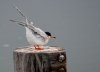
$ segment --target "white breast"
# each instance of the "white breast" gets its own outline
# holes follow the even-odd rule
[[[26,35],[27,41],[30,43],[28,44],[35,45],[44,45],[48,43],[48,39],[44,41],[40,39],[35,37],[35,36],[29,28],[25,27],[26,31]]]

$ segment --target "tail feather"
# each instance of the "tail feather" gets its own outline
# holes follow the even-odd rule
[[[14,6],[19,13],[24,19],[25,17],[26,24],[33,24],[31,25],[35,24],[33,22],[28,20],[28,19],[20,9],[16,6]]]
[[[29,27],[27,28],[34,29],[36,27],[34,25],[27,22],[27,19],[26,22],[22,22],[14,20],[9,20],[12,22],[14,22],[22,26]]]
[[[25,22],[22,22],[14,20],[10,20],[11,22],[15,22],[20,25],[25,26],[29,28],[34,29],[36,27],[32,24],[35,24],[31,21],[29,21],[29,20],[24,14],[17,6],[13,5],[13,6],[18,12],[25,20]]]
[[[23,26],[27,26],[27,24],[26,23],[14,20],[9,20],[12,22],[16,22],[18,24]]]
[[[22,17],[26,18],[27,17],[23,14],[25,13],[22,13],[20,9],[16,6],[13,4],[13,6],[19,13]]]

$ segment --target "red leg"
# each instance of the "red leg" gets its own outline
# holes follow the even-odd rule
[[[36,46],[34,46],[36,50],[43,50],[43,48],[41,48],[38,44],[36,48]]]

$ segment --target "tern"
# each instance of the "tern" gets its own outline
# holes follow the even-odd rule
[[[25,18],[25,22],[18,21],[14,20],[11,20],[9,21],[16,22],[20,25],[25,27],[26,31],[26,36],[27,40],[31,46],[34,46],[36,50],[43,50],[44,48],[43,49],[44,45],[46,45],[48,43],[49,39],[53,38],[57,38],[54,36],[52,36],[50,32],[45,32],[41,29],[33,25],[35,24],[31,21],[31,23],[28,19],[21,11],[18,7],[15,7],[17,10],[21,15],[21,16]]]

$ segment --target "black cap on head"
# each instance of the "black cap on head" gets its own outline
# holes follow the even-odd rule
[[[49,36],[51,36],[51,33],[49,32],[44,32]]]

